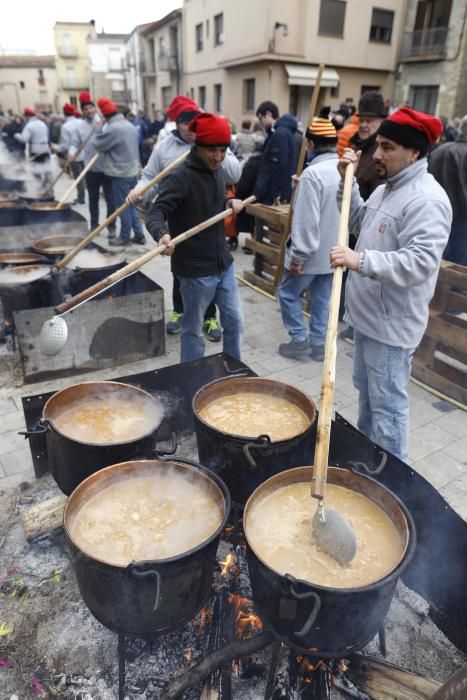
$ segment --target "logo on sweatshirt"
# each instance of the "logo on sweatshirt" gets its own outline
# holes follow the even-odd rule
[[[380,224],[379,227],[379,231],[382,235],[385,232],[389,224],[389,223],[388,219],[383,219]]]

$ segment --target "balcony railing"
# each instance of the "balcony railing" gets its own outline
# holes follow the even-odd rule
[[[64,78],[66,79],[62,79],[61,84],[62,89],[75,90],[81,90],[88,89],[88,81],[85,79],[80,79],[76,78],[72,79],[68,79]]]
[[[449,29],[446,27],[432,29],[404,32],[401,50],[401,58],[444,58],[446,55],[446,50],[447,38]]]

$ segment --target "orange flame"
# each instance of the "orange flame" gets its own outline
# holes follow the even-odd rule
[[[201,611],[199,615],[199,620],[195,623],[198,630],[200,632],[205,628],[207,624],[211,621],[213,612],[209,606],[205,606]]]
[[[233,554],[229,553],[226,558],[225,560],[221,560],[219,563],[221,567],[221,576],[225,577],[228,573],[231,568],[235,565],[235,558]]]
[[[238,595],[229,593],[228,596],[228,602],[234,606],[236,614],[236,631],[237,637],[241,639],[250,638],[255,630],[263,630],[263,622],[258,616],[254,614],[252,607],[252,602],[250,599],[242,597]]]

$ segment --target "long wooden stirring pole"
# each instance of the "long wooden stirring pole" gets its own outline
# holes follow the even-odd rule
[[[96,153],[90,160],[80,173],[78,177],[74,180],[61,199],[54,209],[58,209],[57,210],[62,208],[71,192],[76,188],[96,161],[100,154]]]
[[[166,245],[160,244],[159,245],[114,273],[85,290],[81,292],[55,308],[56,315],[60,315],[87,301],[122,279],[132,274],[153,258],[163,253],[166,249]],[[173,238],[172,242],[175,246],[229,216],[232,214],[232,209],[228,208],[199,224]],[[255,201],[255,197],[251,196],[241,202],[245,206]]]
[[[325,347],[325,358],[324,358],[317,430],[317,437],[315,446],[314,465],[312,488],[312,496],[321,500],[324,499],[328,465],[336,367],[337,349],[338,317],[344,268],[339,266],[334,269]],[[354,163],[349,163],[346,168],[337,242],[337,246],[343,246],[347,244],[348,225],[354,169]]]
[[[105,228],[132,204],[128,202],[124,202],[121,206],[114,211],[106,220],[87,235],[80,243],[55,265],[56,270],[62,269],[84,248]],[[183,162],[187,156],[189,151],[180,156],[171,163],[155,177],[139,190],[141,195],[153,187],[170,173],[172,170]]]
[[[302,173],[305,161],[307,140],[306,137],[306,130],[311,123],[316,111],[317,104],[319,96],[321,80],[324,69],[324,64],[319,64],[315,85],[313,91],[308,115],[300,150],[299,157],[295,174],[299,177]],[[281,246],[274,279],[274,288],[277,289],[281,279],[285,255],[285,245],[290,233],[296,192],[296,187],[292,192],[287,219],[285,234]]]

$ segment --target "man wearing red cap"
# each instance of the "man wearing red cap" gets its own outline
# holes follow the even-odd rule
[[[59,144],[52,146],[56,154],[65,160],[69,159],[72,173],[75,180],[84,168],[81,153],[78,157],[71,160],[73,152],[72,146],[75,141],[79,123],[75,115],[75,108],[73,104],[67,103],[63,106],[63,111],[65,120],[60,132]],[[85,186],[82,179],[78,186],[78,199],[73,203],[85,204]]]
[[[25,108],[23,113],[26,119],[26,124],[21,133],[14,134],[14,138],[28,146],[30,159],[34,162],[34,176],[38,181],[41,188],[45,190],[49,187],[51,180],[50,158],[49,135],[48,128],[45,122],[37,117],[35,111],[29,108]],[[39,164],[44,167],[38,168]]]
[[[346,321],[355,328],[353,382],[359,393],[358,429],[371,440],[403,460],[408,458],[408,397],[406,389],[410,377],[411,359],[424,333],[428,319],[428,306],[434,292],[442,254],[449,236],[452,217],[452,210],[446,193],[428,172],[426,155],[431,144],[436,142],[442,132],[442,122],[435,117],[402,107],[381,123],[377,136],[377,148],[373,156],[378,174],[387,183],[378,187],[364,203],[355,180],[352,191],[349,232],[358,237],[355,252],[346,246],[331,249],[331,266],[346,266],[350,271],[346,287]],[[358,163],[360,153],[346,148],[338,166],[343,179],[348,162]],[[342,199],[342,180],[337,199]]]
[[[195,139],[195,133],[188,128],[191,120],[201,112],[199,106],[191,99],[182,95],[175,96],[167,109],[167,114],[170,120],[175,122],[176,128],[165,138],[156,144],[136,186],[128,195],[128,201],[135,203],[141,200],[140,189],[175,160],[190,149]],[[167,326],[167,333],[176,334],[180,333],[183,314],[183,304],[179,288],[178,280],[174,276],[173,291],[173,311]],[[241,165],[229,147],[222,165],[227,185],[236,184],[241,177]],[[203,326],[207,338],[214,342],[220,341],[221,337],[220,329],[216,319],[216,309],[214,304],[209,304]],[[145,196],[145,201],[150,202],[156,194],[156,189],[151,189]]]
[[[96,150],[102,154],[102,168],[104,173],[111,178],[114,204],[117,209],[124,203],[129,192],[136,184],[136,178],[139,166],[139,150],[137,129],[117,111],[117,107],[110,99],[102,98],[97,101],[106,124],[98,128],[92,144]],[[111,240],[111,245],[125,246],[131,243],[144,244],[145,240],[143,229],[134,204],[120,214],[121,228],[119,237]],[[131,240],[131,229],[135,234]]]
[[[170,174],[161,185],[158,197],[147,211],[146,225],[153,238],[168,245],[166,254],[172,255],[171,262],[172,273],[179,279],[184,311],[181,332],[181,362],[203,358],[205,348],[202,327],[206,308],[214,301],[219,308],[221,324],[223,328],[223,350],[239,360],[242,328],[243,324],[238,289],[235,277],[233,260],[225,241],[223,220],[175,247],[170,244],[171,238],[217,214],[225,208],[225,176],[221,166],[231,139],[230,128],[226,118],[207,113],[196,115],[189,126],[194,135],[195,143],[185,161]]]
[[[73,135],[72,144],[70,151],[71,156],[83,159],[82,160],[85,167],[96,152],[91,139],[97,128],[101,123],[91,96],[88,91],[82,91],[78,97],[83,115],[83,119],[77,120],[77,128]],[[94,230],[99,224],[99,194],[102,187],[107,208],[107,218],[115,211],[112,188],[112,180],[103,171],[103,155],[96,160],[86,175],[86,185],[88,192],[90,219],[90,229]],[[109,239],[116,238],[116,225],[115,221],[108,226]]]

